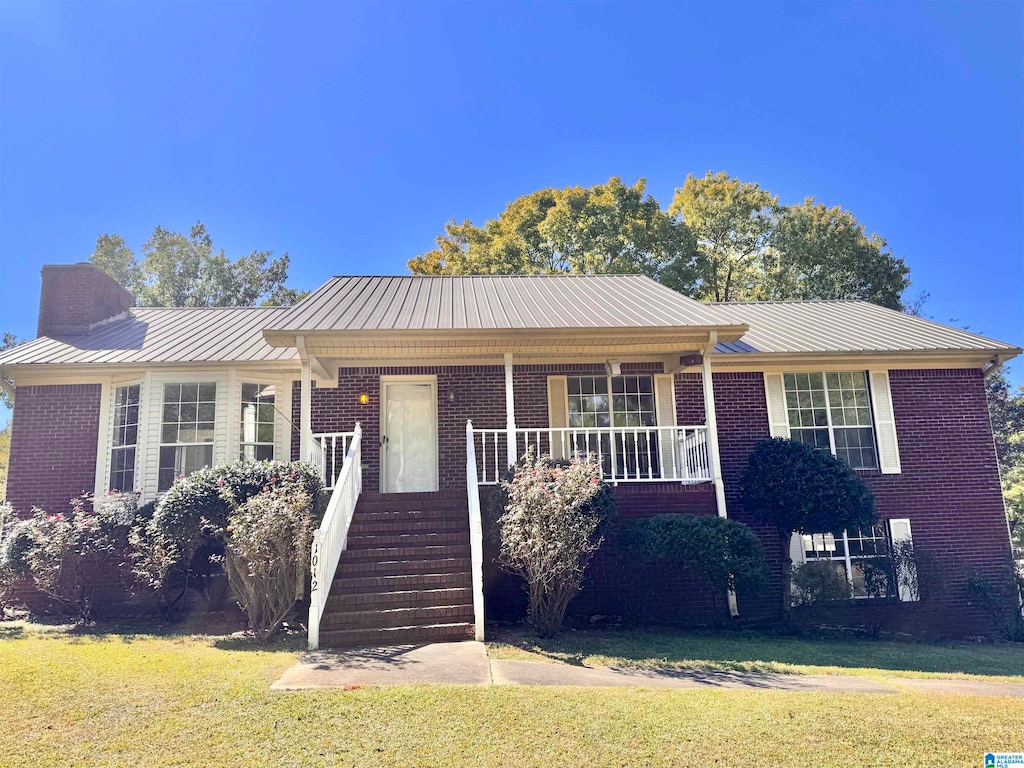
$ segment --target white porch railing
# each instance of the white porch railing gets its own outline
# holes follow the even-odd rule
[[[308,629],[308,646],[311,651],[319,648],[319,626],[341,554],[346,549],[348,531],[362,486],[361,447],[361,426],[357,423],[348,445],[340,473],[337,477],[323,520],[318,530],[314,532],[310,558],[311,590]]]
[[[333,489],[345,457],[347,453],[355,432],[332,432],[330,433],[318,433],[312,434],[309,446],[309,455],[307,461],[320,469],[320,474],[327,490]]]
[[[568,459],[577,454],[593,454],[602,467],[605,480],[613,484],[623,482],[677,482],[688,484],[713,481],[713,477],[708,448],[706,425],[688,426],[516,429],[517,456],[510,459],[506,445],[507,429],[474,429],[474,467],[478,484],[496,484],[512,462],[526,452],[528,446],[535,446],[539,454]]]
[[[475,639],[481,642],[485,639],[484,632],[484,609],[482,565],[483,561],[483,539],[478,477],[474,433],[471,421],[467,421],[466,431],[467,441],[467,491],[471,554],[471,563],[475,625]]]

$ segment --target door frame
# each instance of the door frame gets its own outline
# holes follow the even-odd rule
[[[412,384],[429,385],[431,389],[432,405],[432,423],[434,434],[435,468],[432,491],[436,492],[439,488],[440,459],[439,450],[438,397],[437,375],[431,375],[413,374],[411,375],[383,375],[379,376],[380,396],[380,429],[379,434],[382,440],[386,433],[387,387],[392,384]],[[386,463],[386,451],[384,445],[379,444],[379,489],[381,493],[386,493],[387,470]]]

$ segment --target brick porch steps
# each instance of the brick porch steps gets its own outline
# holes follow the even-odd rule
[[[441,494],[363,494],[359,499],[350,528],[347,548],[341,558],[321,622],[321,646],[326,647],[394,644],[472,639],[474,632],[468,517],[465,499]]]

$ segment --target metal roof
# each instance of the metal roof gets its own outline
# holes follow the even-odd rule
[[[0,354],[0,365],[41,364],[108,364],[275,361],[297,359],[295,349],[270,347],[261,331],[285,309],[277,307],[251,308],[132,308],[127,314],[98,325],[86,334],[37,338]]]
[[[269,330],[300,333],[317,331],[472,330],[718,326],[725,324],[714,309],[682,295],[643,275],[497,275],[493,276],[384,276],[336,277],[275,319]]]
[[[708,304],[725,322],[748,323],[750,328],[740,341],[719,344],[715,350],[725,353],[794,353],[960,351],[994,351],[1015,354],[1021,351],[1015,346],[867,302],[838,300],[834,301],[720,303]]]

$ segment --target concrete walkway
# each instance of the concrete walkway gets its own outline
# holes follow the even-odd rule
[[[668,689],[715,688],[741,690],[773,690],[845,693],[894,693],[908,689],[922,692],[967,695],[1024,697],[1024,684],[995,683],[980,680],[888,678],[883,682],[849,675],[808,675],[769,673],[598,667],[587,667],[555,663],[489,659],[483,643],[468,642],[394,646],[342,651],[309,652],[270,687],[275,690],[299,690],[313,688],[357,688],[366,686],[432,684],[609,687],[634,686]]]

